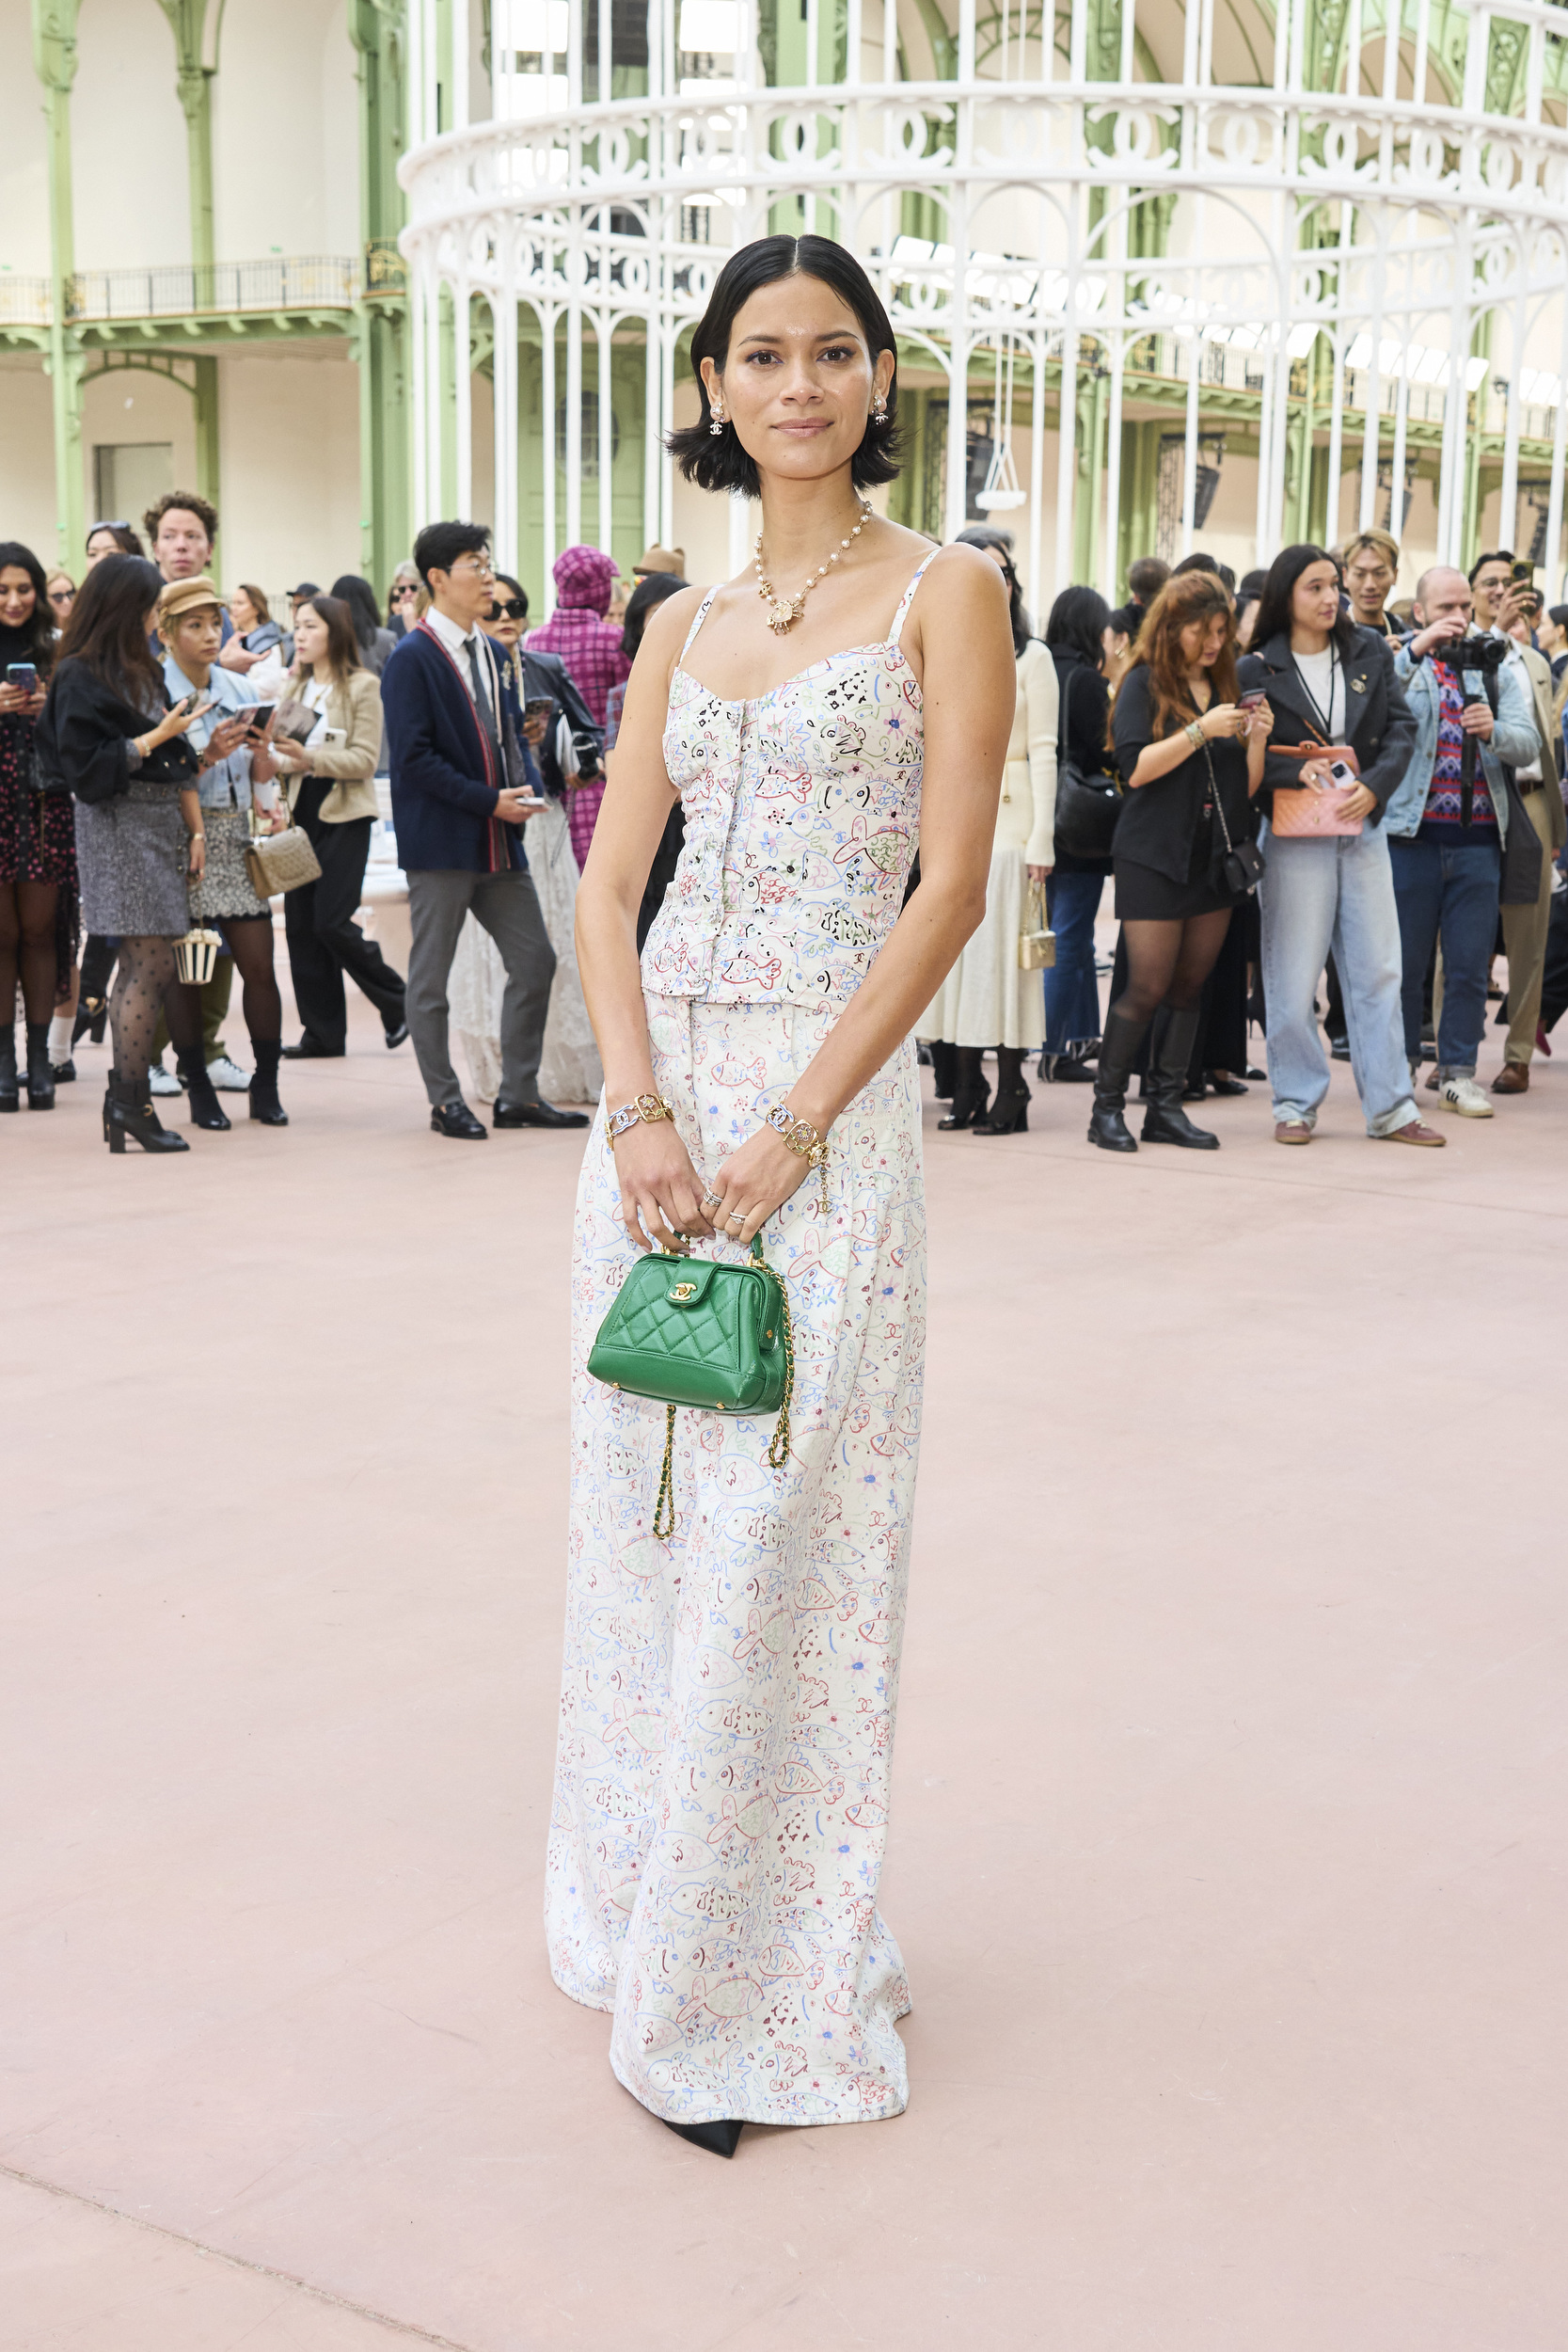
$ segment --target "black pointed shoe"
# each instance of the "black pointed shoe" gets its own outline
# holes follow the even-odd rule
[[[726,2158],[733,2158],[743,2125],[741,2121],[725,2119],[701,2123],[686,2125],[661,2119],[670,2130],[695,2146]]]

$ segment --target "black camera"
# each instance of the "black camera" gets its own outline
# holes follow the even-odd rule
[[[1493,680],[1513,650],[1511,641],[1497,634],[1454,639],[1432,648],[1430,658],[1439,660],[1456,673],[1481,673],[1485,698],[1495,714],[1497,699]],[[1461,826],[1467,831],[1471,820],[1472,792],[1478,759],[1478,739],[1467,731],[1464,737],[1461,757]]]

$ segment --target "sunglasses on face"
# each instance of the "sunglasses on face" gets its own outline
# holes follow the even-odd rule
[[[416,588],[411,584],[404,584],[395,588],[392,592],[392,601],[402,601],[411,597],[416,594]]]
[[[492,622],[504,617],[518,621],[526,618],[528,608],[526,600],[520,597],[503,600],[498,599],[492,603],[488,616]]]

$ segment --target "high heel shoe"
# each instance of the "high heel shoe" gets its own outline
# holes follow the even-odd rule
[[[983,1073],[981,1049],[956,1048],[951,1105],[950,1113],[938,1121],[939,1131],[949,1132],[968,1128],[984,1116],[990,1098],[990,1090]]]
[[[103,1108],[103,1134],[112,1154],[123,1154],[128,1137],[150,1153],[185,1152],[190,1149],[186,1139],[163,1128],[153,1108],[148,1079],[133,1080],[111,1073]]]
[[[280,1040],[252,1040],[256,1067],[248,1089],[250,1120],[275,1126],[289,1124],[288,1115],[281,1105],[277,1089],[277,1074],[282,1049]]]
[[[26,1023],[26,1086],[29,1110],[51,1110],[55,1104],[55,1083],[48,1044],[49,1023]]]
[[[72,1048],[89,1031],[93,1044],[101,1044],[103,1041],[107,1013],[107,1003],[104,997],[85,996],[80,1000],[74,1019],[71,1042]]]
[[[220,1106],[207,1069],[203,1052],[198,1048],[192,1052],[178,1054],[177,1059],[180,1074],[186,1088],[192,1124],[200,1129],[215,1132],[229,1131],[231,1123]]]
[[[738,2120],[725,2119],[701,2123],[685,2125],[660,2118],[669,2129],[691,2144],[726,2158],[734,2157],[743,2123]]]

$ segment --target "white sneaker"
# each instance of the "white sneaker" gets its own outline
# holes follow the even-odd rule
[[[161,1059],[151,1063],[150,1073],[150,1088],[153,1096],[179,1096],[182,1090],[179,1078],[166,1070]]]
[[[208,1076],[214,1089],[220,1091],[248,1092],[251,1075],[236,1064],[228,1056],[221,1056],[208,1064]]]
[[[1494,1107],[1485,1092],[1471,1077],[1456,1076],[1443,1081],[1437,1090],[1437,1102],[1439,1106],[1468,1118],[1490,1118],[1494,1116]]]

